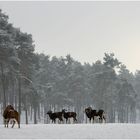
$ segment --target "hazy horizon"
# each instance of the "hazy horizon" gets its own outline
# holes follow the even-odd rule
[[[139,52],[140,42],[139,38],[140,34],[140,2],[119,2],[99,2],[93,1],[85,2],[87,1],[77,2],[73,1],[69,2],[64,1],[58,2],[59,1],[27,2],[4,2],[0,1],[0,9],[9,16],[9,22],[13,23],[14,27],[19,27],[23,31],[32,34],[35,42],[36,47],[35,48],[36,52],[42,53],[42,52],[51,56],[65,56],[69,53],[75,59],[81,62],[87,62],[92,63],[99,59],[102,60],[105,52],[109,53],[113,52],[118,59],[127,66],[128,69],[133,72],[138,69],[140,70],[139,60],[140,58]]]

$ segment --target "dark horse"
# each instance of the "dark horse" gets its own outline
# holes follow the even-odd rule
[[[66,124],[68,120],[68,118],[73,118],[73,121],[76,122],[77,122],[76,116],[77,116],[76,112],[66,112],[66,110],[64,109],[62,110],[63,116],[66,120]]]
[[[60,121],[61,122],[63,122],[62,116],[62,112],[54,112],[54,114],[51,110],[47,112],[47,113],[52,121],[53,124],[53,122],[56,123],[56,122],[57,117]]]
[[[19,129],[20,127],[20,117],[18,112],[14,109],[12,105],[8,105],[5,109],[3,113],[3,115],[5,127],[8,127],[9,121],[12,120],[13,122],[12,129],[14,127],[16,120],[18,124]]]
[[[89,107],[85,109],[86,117],[87,115],[87,118],[88,116],[90,123],[92,118],[94,123],[94,121],[95,117],[99,117],[99,122],[102,123],[104,119],[104,121],[106,121],[105,114],[104,110],[101,109],[97,111],[98,110],[94,110],[90,107]]]

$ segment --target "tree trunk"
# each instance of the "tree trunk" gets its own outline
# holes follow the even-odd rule
[[[41,119],[40,116],[40,103],[38,106],[38,119],[40,120]]]
[[[30,108],[30,119],[32,122],[32,115],[33,117],[32,113],[33,115],[32,105]]]
[[[3,91],[3,109],[7,108],[6,107],[6,98],[5,85],[5,78],[4,73],[3,64],[1,62],[1,76],[2,74],[1,79]]]
[[[25,111],[26,123],[27,125],[28,123],[28,114],[27,109],[26,107]]]
[[[15,103],[15,110],[17,110],[17,95],[16,94],[18,93],[15,93],[14,97]]]
[[[21,79],[19,75],[18,84],[18,91],[19,95],[18,104],[18,111],[20,115],[21,113]]]
[[[34,124],[37,124],[37,108],[38,107],[34,106]]]
[[[49,121],[47,120],[46,119],[47,108],[44,102],[44,124],[45,124]]]
[[[11,105],[14,105],[14,101],[15,91],[15,85],[14,87],[15,84],[14,79],[12,73],[11,75],[12,87],[12,92],[10,92],[10,97],[9,101]]]
[[[27,105],[27,95],[25,95],[25,114],[26,124],[28,124],[28,118]]]

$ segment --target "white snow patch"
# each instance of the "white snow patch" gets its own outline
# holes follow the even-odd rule
[[[26,124],[21,124],[21,128],[19,129],[16,124],[14,128],[6,128],[2,125],[0,125],[0,139],[25,139],[35,139],[33,138],[40,139],[117,139],[135,139],[140,138],[140,124],[120,124],[114,123],[116,124],[35,124],[37,125],[32,124],[24,125]]]

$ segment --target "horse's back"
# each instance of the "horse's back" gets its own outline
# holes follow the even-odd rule
[[[8,115],[9,110],[14,110],[14,107],[12,105],[8,105],[5,109],[3,113],[3,117],[6,118],[7,118],[7,113]]]
[[[19,115],[17,111],[15,110],[9,110],[7,114],[7,118],[15,118]]]
[[[104,110],[103,109],[99,109],[98,113],[101,114],[105,113],[104,112]]]

